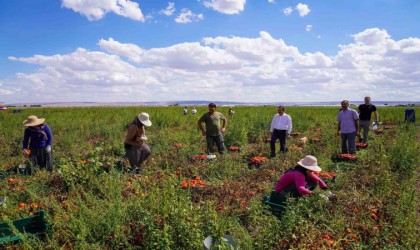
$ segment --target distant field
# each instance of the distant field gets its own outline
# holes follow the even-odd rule
[[[197,119],[208,109],[204,106],[197,106],[198,114],[183,116],[181,107],[122,107],[24,108],[21,113],[12,114],[11,110],[0,112],[0,171],[4,172],[22,163],[21,144],[24,129],[21,123],[29,114],[44,117],[54,133],[53,154],[55,171],[52,175],[40,170],[31,176],[13,175],[0,177],[0,197],[7,197],[7,207],[0,207],[0,222],[27,216],[43,208],[54,228],[53,238],[40,242],[33,238],[24,239],[23,247],[41,249],[49,248],[102,249],[202,249],[204,239],[208,236],[220,237],[228,231],[242,249],[420,249],[417,207],[419,194],[416,188],[419,166],[419,143],[417,137],[419,123],[406,125],[404,121],[404,107],[378,107],[380,119],[387,126],[379,136],[371,132],[368,149],[358,150],[356,162],[337,162],[335,158],[340,149],[340,140],[336,134],[338,107],[286,107],[286,112],[293,118],[293,131],[301,133],[288,140],[289,152],[274,159],[270,159],[258,168],[248,168],[247,159],[256,156],[269,157],[269,145],[265,143],[272,117],[277,111],[276,106],[234,107],[235,115],[227,117],[228,107],[217,108],[229,119],[224,141],[227,147],[240,146],[241,152],[229,152],[212,161],[190,161],[190,157],[205,152],[205,140],[196,128]],[[325,178],[336,198],[334,202],[325,201],[318,196],[324,192],[317,189],[314,195],[294,202],[291,198],[285,215],[279,218],[272,215],[262,201],[265,195],[269,195],[278,177],[287,169],[294,166],[298,160],[308,154],[314,155],[325,172],[337,174],[337,183]],[[141,176],[131,174],[123,161],[123,142],[128,125],[139,112],[148,112],[153,125],[147,128],[148,144],[152,150],[152,156],[147,160]],[[180,185],[198,176],[202,184],[195,187]],[[306,136],[309,142],[303,146],[298,140]],[[420,117],[420,108],[416,107],[415,111]],[[19,203],[27,204],[24,208],[19,208]]]

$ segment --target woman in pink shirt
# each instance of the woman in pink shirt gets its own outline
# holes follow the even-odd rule
[[[314,189],[319,185],[321,189],[328,189],[327,185],[317,176],[313,172],[320,172],[321,170],[317,163],[317,159],[313,156],[307,155],[297,163],[295,167],[288,170],[280,177],[276,183],[275,188],[275,193],[286,196],[290,194],[290,196],[295,197],[299,197],[311,194]]]

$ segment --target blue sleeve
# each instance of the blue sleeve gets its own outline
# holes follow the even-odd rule
[[[45,132],[47,136],[47,140],[46,144],[47,146],[49,145],[51,146],[52,144],[53,136],[51,131],[48,125],[45,125]]]
[[[25,129],[24,134],[24,136],[22,144],[23,149],[28,149],[29,138],[29,134],[27,129]]]

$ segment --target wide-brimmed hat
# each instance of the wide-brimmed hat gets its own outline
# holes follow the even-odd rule
[[[137,117],[143,125],[147,126],[151,126],[152,124],[152,123],[149,119],[149,114],[148,114],[144,112],[140,114]]]
[[[312,155],[308,155],[306,156],[298,162],[296,163],[298,164],[304,168],[306,168],[306,169],[318,172],[322,170],[318,165],[317,163],[317,159],[313,156]]]
[[[22,122],[23,126],[27,127],[32,126],[36,126],[44,123],[45,119],[46,118],[38,118],[37,116],[33,115],[29,116],[28,116],[26,120]]]

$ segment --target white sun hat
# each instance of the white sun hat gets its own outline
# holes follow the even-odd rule
[[[144,112],[142,113],[137,116],[141,123],[146,126],[151,126],[152,124],[152,123],[149,119],[149,114]]]
[[[298,164],[304,168],[314,171],[319,172],[322,170],[318,165],[317,163],[317,159],[314,156],[310,155],[306,155],[305,157],[298,162],[296,163]]]
[[[38,118],[37,116],[33,115],[29,116],[28,117],[25,121],[22,122],[23,126],[28,127],[32,126],[36,126],[44,123],[45,122],[45,118]]]

